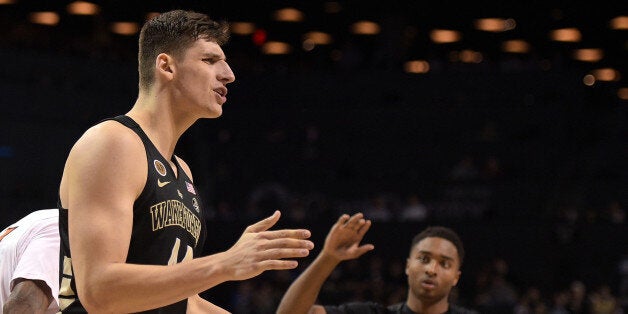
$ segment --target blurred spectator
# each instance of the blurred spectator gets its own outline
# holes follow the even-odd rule
[[[386,283],[386,277],[384,267],[384,263],[381,256],[374,255],[370,257],[368,264],[369,268],[367,272],[369,279],[371,283],[381,286]]]
[[[482,170],[482,177],[486,180],[495,180],[499,179],[503,176],[503,172],[500,161],[497,157],[493,156],[489,156],[485,161],[484,166]]]
[[[515,307],[512,313],[519,314],[547,313],[547,306],[543,300],[539,289],[535,287],[530,287],[521,297]]]
[[[595,223],[599,221],[600,217],[599,209],[595,207],[589,206],[584,210],[583,219],[586,223],[591,224]]]
[[[386,198],[382,195],[377,195],[371,199],[371,205],[365,209],[364,214],[366,217],[370,217],[371,221],[384,222],[392,221],[393,215],[391,211],[388,206]]]
[[[303,160],[312,161],[317,159],[320,155],[320,150],[318,146],[318,143],[320,135],[320,131],[317,126],[311,125],[306,128],[305,133],[305,142],[303,147],[302,156]]]
[[[571,243],[575,235],[579,218],[579,214],[578,210],[575,206],[571,205],[562,205],[558,210],[557,221],[554,230],[558,239],[560,243],[566,244]]]
[[[223,222],[232,222],[237,220],[237,218],[236,213],[229,202],[222,200],[224,201],[219,201],[216,207],[215,214],[214,216],[215,220]]]
[[[626,212],[625,210],[618,201],[614,201],[609,204],[609,205],[607,209],[607,217],[609,222],[613,224],[622,224],[626,222]]]
[[[500,138],[495,122],[491,121],[487,121],[483,126],[482,129],[478,132],[476,140],[477,142],[486,143],[492,143],[497,142]]]
[[[308,218],[308,214],[304,205],[303,200],[299,197],[295,197],[290,201],[290,205],[287,211],[287,215],[290,220],[294,222],[301,223],[305,222]]]
[[[590,313],[589,301],[586,296],[586,287],[584,283],[576,280],[571,283],[569,290],[569,298],[568,302],[567,307],[570,313]]]
[[[417,194],[413,194],[407,197],[406,203],[401,212],[399,217],[401,221],[424,221],[428,216],[428,209],[421,201]]]
[[[256,287],[255,292],[253,296],[254,313],[274,313],[280,300],[281,296],[280,292],[276,289],[274,289],[270,282],[261,282],[260,286]]]
[[[624,309],[628,310],[628,254],[624,254],[624,255],[620,262],[619,261],[618,272],[620,277],[619,290],[619,300],[621,305]]]
[[[274,210],[287,208],[291,196],[287,188],[283,184],[276,182],[268,182],[259,185],[252,191],[249,197],[249,202],[243,215],[244,221],[253,221],[264,216],[266,212]]]
[[[479,172],[475,165],[474,161],[472,157],[467,155],[462,158],[451,170],[449,174],[449,178],[454,181],[472,181],[478,178]]]
[[[513,284],[507,281],[508,267],[507,263],[504,259],[498,258],[493,261],[491,271],[486,279],[485,286],[476,297],[476,303],[481,313],[503,313],[512,312],[518,299],[516,290]]]
[[[591,294],[589,298],[590,302],[591,312],[593,314],[617,314],[620,309],[617,300],[611,293],[610,287],[607,285],[601,285],[598,289]]]
[[[248,314],[256,313],[253,303],[254,293],[255,295],[255,289],[253,285],[253,281],[242,281],[237,285],[237,290],[232,297],[231,303],[235,313]]]
[[[550,309],[549,314],[568,314],[570,313],[567,308],[567,307],[569,300],[569,293],[566,291],[559,291],[554,293],[553,298],[553,302],[551,310]]]

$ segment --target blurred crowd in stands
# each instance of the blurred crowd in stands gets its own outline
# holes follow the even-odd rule
[[[508,271],[508,263],[503,259],[496,259],[491,263],[487,263],[481,272],[474,277],[461,279],[469,282],[471,293],[463,298],[454,289],[450,298],[453,303],[460,304],[483,313],[504,314],[508,313],[523,314],[568,314],[572,313],[615,314],[626,313],[628,306],[626,296],[626,285],[628,285],[628,275],[625,268],[628,263],[627,257],[623,262],[622,291],[613,292],[612,288],[606,283],[588,285],[577,279],[571,280],[566,286],[550,291],[544,291],[534,286],[519,286],[511,280]],[[405,260],[388,259],[379,255],[374,255],[359,261],[349,261],[336,270],[320,292],[319,300],[323,304],[337,304],[349,301],[373,301],[389,304],[405,301],[407,293],[407,285],[404,271]],[[280,272],[265,274],[262,278],[239,284],[230,296],[229,304],[233,307],[235,313],[273,313],[283,294],[298,273]]]
[[[263,183],[255,188],[239,202],[219,201],[211,209],[211,221],[227,223],[249,222],[262,217],[272,208],[283,209],[286,224],[308,227],[321,234],[334,218],[345,212],[361,211],[377,225],[415,230],[430,224],[474,225],[479,228],[493,224],[518,225],[524,228],[539,228],[551,236],[546,239],[553,244],[535,252],[534,244],[513,255],[492,257],[481,262],[469,271],[463,270],[461,287],[452,296],[455,302],[483,313],[543,313],[552,314],[575,313],[616,314],[628,312],[628,246],[628,225],[626,209],[618,199],[609,199],[601,206],[580,206],[567,202],[547,206],[551,211],[533,221],[537,211],[527,215],[491,212],[501,210],[493,203],[495,190],[491,183],[504,175],[499,159],[490,156],[477,167],[472,157],[465,156],[453,166],[446,176],[441,200],[433,197],[427,202],[420,191],[405,193],[384,192],[352,198],[333,197],[319,192],[297,192],[278,182]],[[405,254],[392,256],[387,248],[380,248],[359,259],[343,263],[326,283],[318,299],[324,304],[335,304],[353,300],[370,300],[390,304],[404,300],[406,295]],[[251,281],[235,284],[228,293],[229,305],[238,313],[273,313],[285,290],[305,266],[291,272],[271,272]],[[565,271],[566,278],[556,279],[564,273],[559,273],[542,285],[532,285],[529,280],[518,280],[526,274],[513,274],[509,268],[510,260],[517,259],[519,264],[526,264],[525,259],[538,259],[538,255],[546,254],[554,248],[559,248],[569,252],[563,259],[585,259],[590,267],[613,267],[603,272],[612,275],[598,277],[591,275],[584,279],[577,276],[578,271]],[[595,239],[610,242],[596,253],[584,250],[577,252],[568,250],[584,238],[586,226],[613,227],[622,239]],[[550,272],[557,266],[540,264],[531,262],[529,267],[548,267]],[[404,247],[409,238],[397,238],[394,245]],[[472,246],[475,240],[471,232],[467,232],[465,242]],[[507,227],[497,237],[509,237]],[[617,250],[614,255],[605,255],[606,249]],[[556,265],[567,265],[573,261],[563,261]],[[602,264],[595,260],[606,260]]]
[[[452,297],[455,302],[484,313],[597,313],[627,313],[628,307],[628,225],[625,195],[608,192],[597,198],[578,195],[578,188],[561,190],[558,183],[547,184],[541,176],[528,180],[504,167],[504,161],[492,154],[463,154],[458,158],[453,158],[441,175],[432,176],[434,183],[408,180],[406,174],[400,175],[396,191],[384,185],[379,191],[377,183],[357,189],[368,193],[353,193],[354,177],[373,179],[372,174],[364,175],[351,164],[344,164],[322,171],[317,175],[335,178],[327,182],[334,187],[315,189],[299,183],[299,175],[275,175],[276,180],[264,181],[253,187],[247,195],[234,195],[222,187],[210,209],[210,221],[226,223],[247,223],[263,217],[271,209],[283,209],[285,224],[308,227],[322,235],[340,213],[361,211],[374,222],[374,227],[407,229],[406,234],[430,224],[441,224],[489,229],[496,225],[504,225],[500,232],[491,235],[498,238],[526,237],[535,232],[543,233],[536,240],[552,243],[536,248],[534,243],[527,247],[522,247],[514,254],[484,256],[466,271],[464,267],[461,284]],[[333,304],[353,300],[370,300],[390,304],[404,300],[406,295],[405,258],[403,254],[408,237],[395,238],[396,254],[391,254],[390,248],[381,247],[358,260],[345,262],[336,270],[319,295],[319,301],[324,304]],[[297,270],[289,272],[271,272],[251,281],[236,284],[223,294],[236,313],[273,313],[283,293],[305,266],[301,265]],[[319,139],[321,130],[313,126],[306,129],[301,152],[293,156],[292,163],[320,161],[325,158]],[[528,274],[511,271],[511,263],[530,267],[527,273],[534,273],[537,266],[541,275],[557,271],[543,283],[524,277]],[[216,180],[225,183],[239,165],[224,158],[218,162],[214,173],[228,177]],[[266,143],[283,152],[279,144],[290,141],[286,131],[274,130],[266,137]],[[534,184],[553,189],[543,197],[536,198],[517,195],[535,189]],[[217,153],[233,139],[228,130],[218,132]],[[473,231],[465,231],[463,241],[471,247],[482,248],[475,241],[483,241],[482,237],[474,238]],[[610,234],[621,238],[605,239],[595,235],[597,228],[614,228]],[[281,166],[290,167],[291,162],[281,161],[275,166],[269,162],[269,172],[282,172]],[[599,267],[605,270],[587,272],[577,268],[564,270],[577,263],[581,268]],[[602,176],[596,179],[603,187],[616,179]],[[490,125],[485,131],[486,140],[498,136]],[[559,262],[539,262],[539,255],[552,255],[545,260],[558,257]],[[597,249],[589,250],[583,239],[608,243],[592,244]],[[517,229],[540,229],[517,235]],[[470,256],[482,256],[482,252],[471,252]],[[290,168],[293,174],[303,169]],[[522,212],[515,209],[534,207]],[[374,242],[386,235],[378,234]],[[411,187],[401,187],[408,181]],[[263,153],[255,157],[263,160]],[[523,198],[524,204],[516,203]]]
[[[582,87],[580,74],[555,67],[542,73],[538,69],[499,73],[455,69],[422,77],[403,76],[376,70],[356,73],[298,72],[242,73],[229,92],[230,101],[221,119],[200,122],[182,138],[178,153],[189,163],[208,208],[209,232],[207,251],[215,251],[234,242],[238,235],[231,232],[280,208],[284,226],[309,228],[319,237],[325,234],[340,214],[361,211],[375,223],[367,238],[377,248],[357,261],[343,262],[323,288],[319,300],[329,304],[353,300],[370,300],[392,303],[403,299],[406,294],[404,269],[408,243],[416,231],[430,224],[449,225],[459,232],[469,249],[455,301],[484,313],[628,313],[628,169],[626,155],[628,107],[604,97],[603,86]],[[4,52],[13,62],[7,63],[0,90],[6,96],[2,122],[7,139],[0,144],[0,165],[3,172],[0,199],[6,224],[26,214],[22,211],[55,206],[59,176],[71,144],[87,127],[105,117],[127,112],[135,96],[135,66],[42,55]],[[253,280],[223,285],[209,292],[209,299],[238,313],[273,313],[283,293],[305,265],[293,271],[268,272]],[[320,249],[323,238],[314,241]]]

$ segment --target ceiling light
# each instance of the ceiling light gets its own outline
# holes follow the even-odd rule
[[[615,81],[619,80],[620,76],[618,71],[614,69],[610,68],[600,68],[602,69],[597,69],[592,71],[591,73],[595,78],[596,80],[603,81]]]
[[[410,73],[425,73],[429,72],[430,67],[428,62],[424,60],[413,60],[405,62],[404,67],[405,72]]]
[[[468,63],[479,63],[482,61],[483,57],[481,53],[476,51],[466,49],[466,50],[461,51],[459,55],[459,59],[463,62]]]
[[[351,29],[352,33],[362,35],[374,35],[380,33],[380,28],[379,24],[376,23],[371,21],[358,21],[351,26]]]
[[[516,40],[508,40],[502,43],[502,51],[512,53],[528,53],[530,50],[530,46],[526,41],[518,39],[514,39]]]
[[[516,23],[514,19],[490,18],[485,18],[481,19],[478,19],[474,22],[476,29],[484,31],[493,32],[502,32],[514,29],[516,27]]]
[[[619,16],[614,18],[610,21],[610,25],[612,29],[621,30],[628,30],[628,16]]]
[[[558,29],[551,31],[550,36],[551,39],[555,41],[566,42],[579,42],[581,39],[581,35],[580,31],[576,28],[565,28],[561,29]]]
[[[621,87],[623,88],[619,88],[617,94],[620,99],[624,100],[628,100],[628,87]]]
[[[67,9],[68,13],[76,15],[93,15],[98,14],[100,10],[99,6],[90,2],[82,1],[76,1],[69,4],[68,3]]]
[[[307,33],[303,36],[305,40],[317,45],[326,45],[331,43],[332,39],[331,35],[328,34],[323,32],[317,31],[312,31]]]
[[[249,35],[255,32],[255,24],[250,22],[232,22],[230,25],[231,31],[233,34],[240,35]]]
[[[270,41],[265,43],[262,47],[262,52],[266,54],[273,55],[278,55],[285,54],[289,53],[292,49],[290,45],[286,43],[282,42],[272,41]]]
[[[112,23],[110,28],[112,32],[121,35],[129,36],[134,35],[139,31],[139,24],[134,22],[116,22]]]
[[[29,20],[33,23],[37,24],[53,26],[58,24],[60,19],[58,14],[56,12],[52,12],[46,11],[48,12],[34,12],[29,15]]]
[[[276,21],[287,22],[300,22],[304,20],[304,14],[300,11],[298,9],[292,8],[286,8],[278,10],[274,13],[274,17]]]
[[[461,40],[462,36],[460,32],[453,30],[436,29],[431,31],[430,36],[431,40],[436,43],[449,43],[456,42],[460,40]]]
[[[601,49],[591,48],[586,48],[584,49],[578,49],[574,50],[573,54],[573,58],[580,61],[591,62],[596,62],[602,59],[603,57],[603,52]]]

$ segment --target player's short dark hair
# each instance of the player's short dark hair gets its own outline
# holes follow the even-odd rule
[[[210,19],[207,15],[193,11],[175,10],[163,13],[151,19],[144,24],[139,35],[139,47],[138,60],[139,82],[140,89],[147,89],[150,85],[154,83],[154,63],[157,56],[161,53],[167,53],[177,57],[182,56],[183,52],[199,39],[215,42],[219,45],[223,45],[229,40],[229,28],[227,22],[217,22]]]
[[[460,263],[460,266],[462,266],[465,254],[463,244],[460,238],[456,232],[449,228],[441,226],[430,226],[415,236],[412,241],[411,249],[418,243],[424,239],[430,237],[436,237],[444,239],[449,241],[456,247]]]

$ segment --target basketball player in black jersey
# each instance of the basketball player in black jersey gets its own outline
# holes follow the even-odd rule
[[[326,314],[371,313],[380,314],[477,314],[477,313],[449,303],[448,299],[450,291],[457,283],[461,274],[460,268],[464,257],[464,249],[461,240],[453,230],[439,226],[427,228],[413,238],[405,270],[408,280],[408,294],[405,302],[388,306],[373,302],[351,302],[336,306],[313,305],[323,284],[338,264],[343,261],[357,258],[375,248],[372,244],[359,244],[371,225],[371,220],[366,220],[360,212],[352,216],[342,215],[327,235],[324,246],[317,257],[291,285],[282,299],[277,314]]]
[[[84,133],[71,150],[64,169],[59,192],[61,249],[60,306],[63,312],[125,313],[148,311],[152,313],[222,313],[227,311],[199,297],[199,293],[226,281],[249,279],[267,270],[293,269],[297,266],[296,258],[307,256],[313,247],[308,230],[289,229],[270,231],[280,217],[279,212],[248,227],[237,242],[227,251],[204,257],[200,256],[206,231],[202,205],[188,165],[173,152],[181,135],[199,118],[215,118],[220,116],[226,101],[227,85],[235,80],[221,46],[228,38],[227,26],[213,21],[203,14],[178,10],[162,14],[147,22],[141,30],[139,42],[139,95],[132,109],[125,115],[101,122]]]

